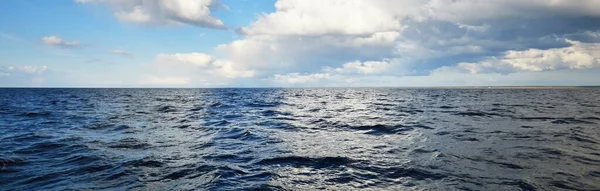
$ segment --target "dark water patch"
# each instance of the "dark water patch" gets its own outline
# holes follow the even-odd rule
[[[486,160],[486,162],[493,164],[499,165],[505,168],[512,169],[518,169],[518,170],[522,169],[526,169],[526,167],[519,165],[511,163],[506,162],[502,162],[490,160]]]
[[[228,122],[230,121],[224,120],[220,120],[216,121],[212,121],[206,122],[202,125],[207,126],[226,126],[232,123]]]
[[[27,165],[28,161],[26,158],[13,156],[11,157],[0,156],[0,174],[5,173],[14,173],[18,172],[18,171],[14,169],[14,167]]]
[[[262,114],[260,115],[268,117],[273,116],[280,115],[281,113],[281,112],[273,110],[267,110],[260,113]]]
[[[441,132],[436,132],[435,135],[446,135],[451,134],[451,132],[443,131],[439,131]]]
[[[214,101],[214,102],[207,103],[206,105],[211,108],[228,108],[232,106],[225,104],[224,104],[218,101]]]
[[[108,123],[104,123],[103,122],[99,123],[95,123],[87,125],[84,126],[84,128],[95,130],[100,130],[111,129],[115,127],[115,124]]]
[[[579,119],[567,117],[521,117],[518,119],[526,120],[530,120],[551,121],[551,123],[556,124],[596,124],[596,123]]]
[[[284,130],[297,130],[305,128],[306,127],[303,127],[297,126],[289,123],[283,122],[288,119],[279,119],[284,121],[277,121],[269,120],[256,123],[256,125],[261,126],[272,128],[274,128]],[[294,121],[296,119],[291,119],[291,121]]]
[[[459,107],[451,106],[441,106],[438,108],[443,109],[454,109]]]
[[[580,120],[572,118],[565,118],[561,119],[554,120],[550,123],[557,124],[596,124],[596,123],[585,121],[584,120]]]
[[[101,157],[87,154],[78,154],[70,156],[69,157],[61,161],[61,163],[54,165],[55,167],[72,165],[81,166],[85,166],[89,164],[103,160]]]
[[[189,111],[195,112],[196,111],[200,111],[204,109],[205,108],[197,106],[193,108],[188,110]]]
[[[112,142],[108,144],[109,149],[110,148],[119,149],[146,149],[151,148],[151,144],[147,143],[144,141],[134,138],[124,138],[126,139],[121,139],[115,142]]]
[[[228,162],[243,163],[247,163],[255,159],[253,158],[255,157],[245,157],[240,155],[236,153],[237,154],[212,154],[208,156],[204,156],[203,158],[209,160],[224,162]]]
[[[30,178],[29,178],[22,180],[21,184],[28,184],[42,186],[40,185],[50,184],[51,181],[56,181],[57,177],[61,177],[61,175],[69,174],[68,173],[58,171],[60,172],[54,172],[46,174],[37,175]]]
[[[600,178],[600,171],[590,171],[586,174],[589,176],[597,178]]]
[[[87,175],[100,172],[114,168],[115,168],[115,166],[111,164],[106,164],[102,162],[96,162],[98,163],[93,163],[90,165],[83,166],[79,168],[74,169],[72,172],[73,175]]]
[[[595,105],[591,104],[580,103],[581,106],[586,107],[592,107],[590,108],[600,107],[600,106]]]
[[[133,129],[133,127],[126,125],[119,125],[117,126],[111,130],[115,131],[122,131],[129,130]]]
[[[497,112],[508,113],[512,113],[512,111],[507,109],[496,108],[492,108],[491,110],[490,108],[490,111]]]
[[[143,167],[148,167],[157,168],[166,166],[166,163],[151,159],[139,159],[137,160],[129,161],[124,163],[125,166],[138,168]]]
[[[231,120],[231,119],[235,119],[239,118],[244,117],[244,115],[238,114],[233,114],[229,115],[224,115],[223,118]]]
[[[582,189],[577,185],[573,185],[573,183],[572,182],[564,181],[551,181],[549,182],[550,186],[557,188],[569,190],[588,190],[586,189]]]
[[[589,120],[600,120],[600,118],[598,117],[585,117],[580,119]]]
[[[159,102],[169,102],[178,101],[174,98],[156,98],[155,100]]]
[[[37,112],[26,112],[16,115],[18,116],[25,117],[29,117],[33,118],[38,117],[47,117],[51,115],[51,112],[45,111],[41,111]]]
[[[484,157],[474,157],[456,156],[455,154],[455,158],[456,157],[473,161],[474,162],[482,162],[493,165],[499,166],[505,169],[519,170],[526,169],[527,169],[527,167],[517,164],[508,162],[495,160],[483,158]]]
[[[275,120],[284,121],[295,121],[298,119],[291,117],[274,117],[271,119]]]
[[[318,112],[322,110],[318,108],[317,108],[313,108],[306,111],[311,112]]]
[[[512,107],[530,107],[529,105],[519,104],[507,104],[495,103],[491,105],[496,106]]]
[[[348,165],[354,163],[355,161],[349,158],[345,157],[316,157],[316,158],[296,156],[282,156],[280,157],[268,158],[260,160],[254,164],[265,165],[288,165],[298,167],[302,167],[302,166],[306,167],[317,168],[334,168]]]
[[[538,186],[535,186],[537,185],[531,183],[527,180],[514,180],[516,181],[501,182],[501,185],[510,185],[515,186],[521,190],[524,191],[534,191],[539,190]]]
[[[264,108],[275,107],[280,105],[284,103],[276,102],[250,102],[252,103],[248,103],[244,106],[255,108]]]
[[[503,116],[497,113],[493,113],[478,111],[464,111],[462,112],[457,112],[453,114],[456,115],[461,116],[478,117],[488,117],[499,116]]]
[[[219,139],[238,139],[243,140],[254,139],[256,140],[261,138],[256,135],[256,134],[250,132],[249,130],[240,128],[233,128],[229,130],[221,133],[220,134]]]
[[[546,148],[540,147],[542,148],[532,147],[520,147],[530,149],[539,154],[543,154],[545,158],[551,158],[558,159],[562,157],[566,156],[566,154],[565,152],[558,149],[550,148]]]
[[[36,132],[26,132],[28,133],[18,134],[13,134],[13,136],[3,137],[5,138],[0,139],[1,141],[10,142],[21,142],[26,143],[39,141],[45,139],[53,138],[54,136],[49,134]]]
[[[572,156],[573,160],[580,163],[591,165],[600,165],[600,160],[598,160],[583,156]]]
[[[598,144],[598,142],[592,138],[587,136],[581,135],[573,135],[575,136],[570,136],[569,139],[574,140],[579,142],[595,144]]]
[[[454,138],[453,139],[461,141],[474,142],[478,142],[481,141],[477,138],[473,137],[469,137],[461,135],[456,135],[452,137]]]
[[[420,148],[418,148],[411,151],[414,153],[433,153],[439,151],[435,149],[431,150],[428,150]]]
[[[349,174],[344,174],[346,175],[338,175],[338,177],[332,178],[325,180],[328,182],[341,183],[343,184],[355,181],[356,179],[356,178]]]
[[[165,105],[161,106],[158,106],[156,109],[156,111],[163,113],[168,113],[177,112],[178,110],[175,106]]]
[[[555,120],[558,118],[550,117],[521,117],[518,119],[527,120]]]
[[[14,151],[14,153],[19,154],[29,154],[45,152],[51,152],[51,151],[66,147],[69,146],[66,144],[53,141],[44,141],[46,142],[36,143],[31,145],[25,148],[24,148]]]
[[[125,171],[119,171],[121,172],[117,172],[109,174],[102,180],[106,181],[111,181],[123,179],[132,174],[132,173]],[[127,182],[126,185],[118,185],[121,187],[127,187],[131,186],[132,182]]]
[[[191,125],[186,125],[188,124],[184,125],[176,125],[172,127],[175,128],[183,129],[191,127]]]
[[[261,184],[259,185],[254,185],[246,187],[242,187],[241,190],[258,191],[287,191],[291,189],[285,189],[284,187],[273,185],[265,184]]]
[[[160,179],[161,180],[169,179],[172,180],[176,180],[184,178],[188,179],[192,179],[203,175],[212,171],[216,170],[216,166],[206,165],[201,165],[197,167],[185,167],[179,168],[182,170],[178,170],[169,174],[168,174]]]

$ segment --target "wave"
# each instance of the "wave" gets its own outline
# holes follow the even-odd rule
[[[518,91],[510,90],[345,88],[251,89],[13,89],[0,91],[0,180],[0,190],[286,190],[597,190],[600,186],[600,171],[596,170],[600,163],[600,137],[597,132],[600,110],[596,105],[600,89],[538,90]]]

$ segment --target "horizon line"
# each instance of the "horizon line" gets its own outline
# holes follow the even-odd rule
[[[122,87],[114,87],[100,86],[96,87],[92,86],[81,86],[77,87],[61,86],[34,86],[30,87],[26,86],[5,86],[7,87],[0,86],[0,89],[317,89],[338,88],[342,89],[359,88],[388,88],[411,89],[425,89],[429,88],[452,89],[457,89],[461,88],[466,89],[470,88],[483,89],[491,89],[512,88],[517,89],[521,88],[525,89],[530,88],[600,88],[600,85],[528,85],[520,86],[522,85],[506,86],[486,86],[483,85],[479,86],[316,86],[312,87],[306,86],[300,86],[296,87],[292,86],[285,86],[279,87],[275,86],[269,87],[268,86],[262,87],[234,87],[236,86],[229,87],[223,86],[225,87],[146,87],[142,86]]]

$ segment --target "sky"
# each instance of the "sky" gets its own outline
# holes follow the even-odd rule
[[[387,0],[52,0],[1,0],[0,6],[0,87],[247,87],[403,87],[426,86],[583,86],[600,85],[600,0],[415,0],[409,1]]]

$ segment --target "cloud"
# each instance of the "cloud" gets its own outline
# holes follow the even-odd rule
[[[381,61],[367,61],[362,63],[359,61],[350,62],[346,63],[340,68],[326,68],[325,70],[330,72],[345,73],[369,74],[378,74],[386,72],[393,64],[390,60],[386,59],[385,59]]]
[[[45,66],[7,66],[0,68],[0,71],[3,71],[3,73],[12,74],[20,74],[18,73],[27,74],[40,74],[44,73],[47,69],[49,67]]]
[[[154,60],[151,79],[158,85],[160,81],[185,82],[189,85],[229,85],[239,83],[256,82],[255,86],[261,86],[263,82],[279,85],[295,84],[346,86],[358,84],[369,86],[378,84],[393,85],[430,85],[436,83],[442,85],[506,84],[517,83],[522,80],[536,81],[535,77],[554,82],[547,77],[551,74],[564,75],[572,79],[577,71],[594,70],[598,66],[600,34],[600,2],[596,0],[529,0],[422,0],[408,1],[386,0],[333,0],[319,1],[297,0],[277,0],[274,12],[259,14],[253,22],[237,29],[240,39],[217,46],[215,51],[219,58],[203,53],[192,53],[157,54]],[[123,21],[155,25],[181,25],[185,24],[211,28],[224,28],[224,23],[211,15],[211,11],[220,5],[217,1],[149,0],[76,0],[81,3],[95,2],[109,6],[116,17]]]
[[[186,65],[190,65],[197,66],[203,68],[207,68],[212,63],[217,60],[212,56],[204,53],[185,53],[167,54],[161,53],[156,56],[156,60],[160,63],[173,65],[175,64]]]
[[[367,36],[378,32],[395,31],[400,30],[402,26],[399,18],[409,13],[387,8],[389,7],[414,7],[417,3],[410,1],[391,1],[371,0],[373,1],[345,0],[312,1],[298,0],[278,0],[275,5],[276,11],[273,13],[262,15],[248,27],[240,28],[239,32],[243,34],[252,35],[304,35],[308,36],[325,35],[362,35]]]
[[[244,34],[253,35],[369,35],[380,32],[401,30],[404,26],[410,26],[414,21],[424,22],[433,20],[454,23],[473,30],[486,30],[486,25],[479,27],[473,26],[483,22],[501,19],[537,19],[542,18],[600,16],[600,2],[595,0],[579,0],[575,3],[571,0],[533,0],[529,1],[513,0],[426,0],[406,1],[384,0],[332,0],[326,1],[280,0],[275,3],[276,12],[262,15],[248,27],[242,27],[239,31]]]
[[[266,74],[273,72],[281,72],[300,71],[313,68],[320,68],[325,66],[336,67],[341,63],[357,60],[366,60],[379,59],[387,57],[394,57],[396,41],[399,36],[397,32],[383,32],[364,37],[346,36],[305,36],[301,37],[287,36],[272,36],[268,35],[248,36],[244,39],[234,41],[228,44],[222,44],[216,48],[217,52],[225,54],[232,61],[253,69],[260,70]]]
[[[580,0],[576,1],[568,0],[532,0],[528,1],[514,0],[432,0],[420,2],[427,2],[421,8],[420,16],[426,19],[430,19],[464,23],[477,23],[497,19],[508,19],[512,18],[527,19],[566,17],[600,16],[600,2],[595,0]]]
[[[132,53],[124,50],[118,49],[113,49],[115,50],[110,50],[109,53],[111,54],[122,55],[127,56],[131,56],[134,54]]]
[[[524,72],[504,74],[496,73],[484,73],[472,74],[450,67],[444,67],[432,71],[431,75],[421,76],[405,76],[383,75],[357,76],[322,74],[319,75],[328,77],[322,78],[318,78],[316,74],[294,74],[280,75],[276,78],[273,77],[269,78],[272,87],[432,87],[455,86],[589,86],[593,86],[600,83],[600,78],[596,77],[600,70],[596,69],[586,70],[560,70],[536,72]]]
[[[153,62],[153,77],[149,80],[144,78],[143,82],[154,82],[158,85],[165,85],[158,83],[160,78],[168,82],[182,82],[177,85],[184,85],[183,81],[189,86],[214,86],[231,84],[238,80],[255,77],[256,71],[247,69],[232,62],[227,60],[220,60],[208,54],[195,52],[193,53],[177,53],[171,54],[163,53],[157,54]]]
[[[80,43],[77,41],[68,41],[61,38],[57,36],[46,36],[41,39],[44,44],[52,46],[72,47],[76,47],[80,46]]]
[[[224,23],[211,15],[211,10],[220,7],[219,1],[215,0],[74,0],[78,3],[86,4],[87,3],[98,3],[106,5],[114,11],[114,16],[123,21],[137,23],[155,25],[178,25],[185,24],[217,29],[226,29]]]
[[[224,53],[231,61],[260,72],[258,76],[267,76],[272,79],[274,75],[279,75],[282,80],[288,73],[291,80],[312,78],[311,74],[328,73],[322,68],[331,68],[363,75],[373,75],[380,71],[379,75],[429,75],[431,71],[444,66],[454,66],[458,63],[472,63],[499,56],[511,51],[559,49],[571,46],[567,41],[555,39],[579,33],[600,30],[600,25],[590,25],[600,20],[600,2],[593,0],[582,0],[575,3],[568,0],[535,0],[529,1],[507,0],[424,0],[410,1],[376,0],[364,1],[356,0],[307,1],[301,0],[278,0],[275,5],[275,12],[259,15],[257,19],[249,25],[238,29],[238,33],[245,35],[243,39],[220,45],[215,49],[220,53]],[[377,70],[373,67],[376,63],[356,63],[355,60],[380,60],[386,58],[394,60],[394,64],[383,65],[386,69]]]
[[[10,86],[14,87],[23,86],[38,86],[42,84],[45,79],[45,75],[48,69],[48,66],[0,66],[0,85],[5,87]]]
[[[501,72],[519,72],[526,71],[535,72],[551,70],[572,69],[587,69],[600,67],[600,43],[585,43],[568,40],[566,41],[572,45],[564,48],[556,48],[543,50],[537,49],[531,49],[520,51],[508,51],[500,57],[493,57],[474,63],[459,63],[457,67],[474,74],[478,73]]]
[[[314,73],[303,73],[305,74],[297,73],[279,74],[275,74],[268,80],[278,84],[303,84],[319,82],[330,80],[336,80],[358,76],[379,75],[388,72],[388,69],[395,64],[395,60],[385,59],[381,61],[368,61],[362,62],[358,61],[354,61],[343,64],[342,67],[337,68],[325,67],[321,69],[321,71]]]

